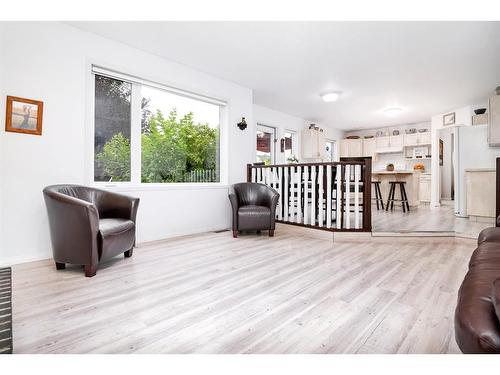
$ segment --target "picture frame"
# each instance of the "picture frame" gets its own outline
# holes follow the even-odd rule
[[[42,101],[35,100],[11,96],[7,96],[5,131],[19,133],[35,135],[42,135],[43,103]]]
[[[455,125],[455,112],[451,112],[453,113],[450,113],[443,115],[443,126]]]

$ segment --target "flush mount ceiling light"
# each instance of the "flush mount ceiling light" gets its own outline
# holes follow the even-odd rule
[[[326,102],[334,102],[338,100],[340,96],[341,92],[337,91],[335,92],[328,92],[320,95],[323,101]]]
[[[400,114],[403,110],[401,107],[390,107],[383,110],[383,111],[385,115],[391,117],[395,117]]]

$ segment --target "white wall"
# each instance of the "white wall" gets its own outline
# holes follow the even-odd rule
[[[301,162],[301,130],[308,127],[313,121],[310,121],[262,106],[254,104],[254,121],[259,124],[271,126],[277,128],[277,140],[284,138],[284,134],[286,130],[292,130],[296,132],[297,136],[297,141],[296,156]],[[338,150],[338,141],[343,138],[344,132],[327,125],[315,123],[325,131],[325,138],[331,140],[335,140],[335,146]],[[284,153],[281,153],[279,149],[279,140],[277,145],[276,160],[277,163],[286,163]]]
[[[4,106],[6,94],[44,101],[42,137],[2,132],[0,139],[0,209],[0,263],[5,264],[51,257],[47,216],[42,196],[43,186],[59,183],[90,184],[84,173],[91,161],[86,152],[86,145],[91,141],[86,134],[86,102],[89,96],[87,85],[90,62],[96,62],[163,83],[228,100],[227,145],[229,154],[228,171],[229,183],[245,180],[245,164],[254,160],[255,124],[253,120],[252,94],[251,90],[110,40],[58,23],[0,23],[0,104]],[[227,228],[230,224],[230,208],[227,196],[227,185],[222,187],[185,189],[165,188],[125,192],[141,198],[138,217],[138,242],[154,240],[176,235]],[[249,127],[242,132],[235,126],[242,116],[246,117]],[[2,114],[0,127],[4,129],[4,117]],[[0,107],[3,115],[5,107]]]

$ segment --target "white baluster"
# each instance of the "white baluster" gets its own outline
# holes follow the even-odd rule
[[[280,220],[282,220],[282,216],[283,198],[282,190],[283,182],[283,169],[282,167],[278,167],[278,191],[280,195],[279,199],[278,218]]]
[[[342,183],[341,179],[342,171],[342,165],[338,164],[340,165],[337,165],[337,173],[336,177],[337,185],[335,192],[336,198],[336,219],[337,229],[341,229],[342,225],[341,220],[341,214],[342,206],[341,208],[342,188]]]
[[[304,176],[303,180],[304,188],[304,204],[303,213],[304,217],[303,224],[308,224],[309,220],[308,216],[309,212],[308,207],[308,197],[309,193],[308,184],[308,172],[309,168],[306,166],[304,166]]]
[[[311,207],[310,224],[314,226],[316,225],[316,187],[317,189],[316,182],[316,166],[312,164],[311,169]]]
[[[332,216],[331,218],[332,210],[332,204],[331,206],[332,200],[332,167],[331,165],[327,165],[326,170],[327,178],[327,182],[326,186],[327,190],[326,219],[326,226],[327,228],[331,228]]]
[[[297,224],[302,222],[302,218],[301,197],[302,183],[301,170],[301,166],[298,166],[297,169],[296,179],[297,193],[297,207],[296,211],[297,215],[296,220]]]
[[[323,181],[324,167],[325,166],[321,165],[317,168],[319,168],[318,179],[318,226],[321,227],[323,226],[324,202],[324,194]]]
[[[266,168],[265,184],[269,186],[270,186],[270,168]]]
[[[355,193],[355,204],[354,208],[355,222],[355,229],[359,229],[360,210],[359,207],[359,196],[360,174],[360,170],[361,166],[359,165],[355,165],[354,167],[354,171],[355,179],[354,177],[355,190],[354,195]]]

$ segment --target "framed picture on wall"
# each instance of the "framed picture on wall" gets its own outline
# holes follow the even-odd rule
[[[42,130],[43,102],[35,100],[16,97],[11,96],[7,96],[6,115],[5,131],[12,132],[36,135],[42,135]]]
[[[442,139],[439,139],[439,165],[442,166],[443,166],[443,154],[444,144]]]
[[[453,125],[455,124],[455,112],[451,113],[448,114],[444,115],[443,116],[443,124],[444,126]]]

